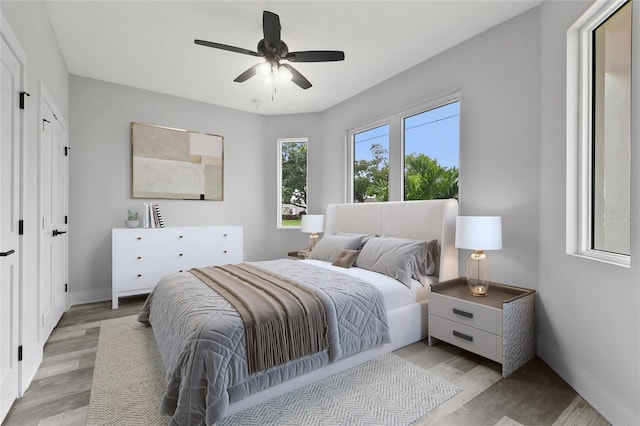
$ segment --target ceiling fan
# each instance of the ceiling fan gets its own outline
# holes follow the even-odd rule
[[[198,39],[194,40],[195,44],[263,58],[265,62],[254,65],[235,78],[234,82],[243,82],[259,73],[265,72],[270,75],[275,93],[275,81],[278,73],[290,75],[293,82],[303,89],[308,89],[313,85],[303,75],[290,65],[280,61],[299,62],[317,62],[342,61],[345,57],[343,51],[330,51],[324,50],[289,52],[287,44],[281,39],[281,27],[278,14],[267,11],[263,11],[263,32],[264,38],[258,42],[257,51],[253,51],[246,49]]]

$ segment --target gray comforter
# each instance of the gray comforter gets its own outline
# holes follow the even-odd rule
[[[213,424],[224,416],[229,404],[259,391],[310,371],[331,362],[390,341],[382,295],[374,286],[348,275],[292,260],[275,260],[252,263],[258,267],[290,278],[305,286],[313,288],[325,308],[329,335],[329,350],[308,356],[250,375],[247,368],[244,328],[241,318],[231,304],[188,272],[170,275],[162,279],[148,298],[138,318],[141,322],[152,326],[165,366],[168,386],[161,405],[161,413],[172,416],[171,424],[184,425]]]

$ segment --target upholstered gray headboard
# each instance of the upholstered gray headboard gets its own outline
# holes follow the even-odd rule
[[[455,231],[456,217],[458,213],[458,202],[452,198],[447,200],[409,201],[403,202],[383,202],[348,204],[329,204],[326,209],[325,218],[325,233],[347,232],[360,233],[368,233],[403,238],[426,240],[437,239],[441,247],[440,267],[439,280],[442,281],[458,277],[458,251],[455,247]]]

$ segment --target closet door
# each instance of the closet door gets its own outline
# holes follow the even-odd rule
[[[42,343],[44,343],[64,312],[66,305],[66,300],[68,265],[67,255],[68,251],[67,217],[68,169],[68,155],[69,151],[66,145],[66,132],[48,96],[48,92],[43,89],[44,94],[41,107],[42,118],[39,155],[40,159],[40,270],[41,313],[43,326]]]
[[[22,137],[21,116],[19,102],[22,85],[22,65],[9,46],[2,37],[0,56],[1,60],[0,75],[1,94],[0,101],[0,269],[0,421],[4,418],[19,392],[19,367],[18,360],[20,307],[19,290],[19,270],[21,250],[19,246],[20,182],[20,145]]]

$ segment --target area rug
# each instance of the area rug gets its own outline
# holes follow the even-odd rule
[[[461,389],[393,354],[387,354],[378,358],[231,416],[216,423],[223,426],[273,425],[409,425],[458,393]],[[133,316],[104,321],[101,326],[90,401],[87,417],[87,425],[167,425],[169,418],[159,414],[158,407],[165,388],[164,369],[152,330],[139,324]]]

